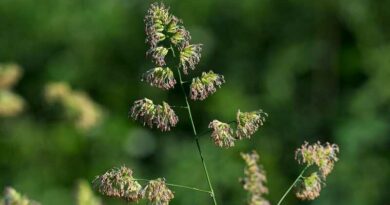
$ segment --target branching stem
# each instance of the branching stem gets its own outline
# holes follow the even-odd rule
[[[277,204],[278,205],[280,205],[288,194],[297,183],[303,176],[303,175],[305,172],[309,167],[309,165],[307,166],[303,169],[299,175],[288,189],[284,194]]]

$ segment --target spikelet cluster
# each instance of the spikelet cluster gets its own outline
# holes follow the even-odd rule
[[[172,191],[166,186],[165,181],[164,179],[158,178],[159,179],[149,181],[148,185],[145,187],[145,191],[144,192],[145,196],[149,201],[151,205],[168,205],[170,201],[174,198],[174,195]]]
[[[80,180],[77,184],[76,193],[76,205],[102,205],[100,198],[96,197],[93,192],[89,184],[89,183],[84,180]]]
[[[249,138],[257,131],[260,126],[262,126],[265,121],[265,118],[269,115],[261,110],[249,112],[242,112],[238,109],[237,116],[237,127],[234,133],[230,125],[230,124],[222,122],[218,120],[214,120],[209,123],[209,128],[213,130],[211,136],[214,142],[217,146],[222,147],[228,148],[234,146],[236,140],[241,140],[245,138]],[[233,133],[235,134],[233,137]]]
[[[225,83],[224,77],[221,75],[217,74],[212,71],[207,72],[209,73],[203,72],[201,77],[200,78],[198,77],[193,79],[190,88],[190,96],[192,100],[203,100],[207,98],[210,95],[216,92],[218,86],[220,88],[223,83]]]
[[[180,48],[180,63],[184,74],[188,74],[188,70],[191,69],[191,70],[195,70],[196,67],[195,66],[199,63],[201,58],[202,44],[188,44]]]
[[[221,122],[217,120],[213,120],[209,125],[209,128],[213,130],[211,136],[215,144],[220,147],[224,147],[228,148],[234,146],[234,143],[235,139],[233,136],[233,131],[229,124]]]
[[[23,111],[25,106],[25,102],[22,97],[16,94],[11,90],[13,86],[17,83],[20,78],[22,74],[21,68],[15,64],[0,64],[0,117],[8,117],[15,116]]]
[[[248,201],[248,205],[270,205],[269,201],[264,198],[264,194],[268,194],[268,189],[265,184],[267,180],[265,173],[261,165],[258,164],[259,160],[259,154],[254,150],[250,153],[241,153],[241,156],[245,162],[246,165],[244,171],[245,177],[240,179],[244,189],[248,192],[249,196]]]
[[[154,180],[150,180],[147,185],[143,187],[137,180],[133,178],[133,174],[132,170],[124,166],[120,168],[114,168],[108,171],[104,174],[100,176],[97,176],[93,183],[95,188],[102,194],[106,196],[123,199],[130,202],[138,202],[142,199],[147,199],[149,202],[149,204],[156,205],[168,205],[170,201],[174,198],[173,192],[167,187],[164,179],[159,178]]]
[[[161,89],[168,90],[174,88],[176,81],[173,73],[171,69],[168,67],[162,68],[164,67],[157,67],[149,70],[144,74],[142,79],[149,83],[152,86],[157,87]]]
[[[153,3],[145,16],[145,31],[147,36],[146,41],[150,46],[152,50],[157,47],[159,43],[164,42],[162,41],[167,40],[173,44],[177,45],[189,40],[190,38],[189,34],[182,25],[182,21],[176,17],[169,13],[169,9],[162,3]]]
[[[0,204],[3,205],[40,205],[40,203],[34,201],[29,199],[28,197],[24,196],[19,193],[14,189],[10,187],[7,187],[4,192],[4,196],[2,200],[0,200]]]
[[[133,174],[132,170],[124,166],[120,168],[114,168],[108,171],[101,176],[97,176],[93,182],[95,188],[102,194],[106,196],[125,199],[126,201],[133,202],[139,201],[142,197],[142,186],[136,181],[134,179],[132,175]]]
[[[313,200],[318,197],[319,197],[321,189],[322,189],[322,181],[320,177],[317,172],[313,172],[309,177],[305,177],[301,183],[298,188],[298,192],[297,190],[296,195],[299,199],[306,200]]]
[[[237,124],[237,129],[236,134],[239,139],[248,138],[249,138],[257,131],[259,127],[263,125],[268,114],[264,112],[261,110],[249,112],[241,112],[240,109],[237,113],[237,118],[236,116]]]
[[[334,167],[334,163],[338,161],[337,155],[339,151],[339,147],[335,144],[325,143],[327,144],[323,145],[319,142],[310,145],[306,141],[301,147],[296,150],[295,157],[299,164],[305,164],[308,166],[315,165],[318,167],[318,171],[314,172],[308,177],[307,177],[302,181],[296,194],[297,197],[304,200],[312,200],[316,198],[320,195],[321,187],[324,183],[328,175],[330,174]]]
[[[139,100],[135,101],[134,104],[130,110],[129,115],[135,120],[139,120],[144,126],[146,125],[152,128],[155,126],[162,131],[170,131],[171,128],[176,126],[178,121],[178,117],[170,106],[165,102],[161,105],[155,105],[152,100],[146,98]]]
[[[315,164],[319,169],[320,174],[322,178],[326,178],[333,169],[334,165],[338,160],[337,155],[339,151],[339,147],[335,144],[325,143],[327,144],[323,145],[319,142],[310,145],[306,141],[301,147],[296,150],[295,157],[299,164],[304,164],[311,165]]]
[[[48,83],[45,88],[45,97],[48,103],[52,104],[57,103],[61,105],[65,110],[67,114],[70,118],[74,119],[74,123],[77,128],[84,131],[88,130],[94,127],[100,123],[103,117],[102,112],[99,106],[94,102],[90,98],[86,93],[72,90],[68,84],[63,82]]]

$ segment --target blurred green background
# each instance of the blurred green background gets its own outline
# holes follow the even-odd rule
[[[294,160],[294,150],[304,142],[327,141],[339,144],[341,152],[336,166],[319,198],[312,202],[299,202],[291,193],[284,204],[312,204],[319,205],[342,204],[387,204],[390,200],[388,188],[390,181],[390,126],[390,1],[386,0],[285,0],[200,0],[192,1],[166,0],[172,12],[183,20],[195,43],[204,43],[202,60],[193,76],[210,69],[223,74],[227,82],[216,94],[201,102],[192,102],[196,126],[200,131],[206,130],[209,122],[215,118],[225,121],[234,121],[236,110],[248,111],[261,108],[270,115],[264,127],[250,140],[241,141],[233,149],[222,149],[215,147],[208,135],[202,136],[201,141],[218,199],[222,205],[245,204],[246,195],[237,180],[243,175],[244,164],[238,153],[256,149],[267,172],[270,193],[268,198],[274,205],[302,169]],[[143,18],[151,1],[137,0],[0,0],[0,63],[17,62],[23,69],[23,76],[13,91],[24,98],[27,106],[24,112],[16,117],[0,117],[0,188],[11,185],[19,191],[44,204],[68,205],[74,203],[74,188],[78,179],[93,180],[95,176],[114,166],[126,165],[132,168],[138,178],[154,178],[163,176],[170,182],[203,188],[207,186],[185,110],[177,110],[180,120],[178,127],[167,133],[147,129],[127,118],[128,109],[134,100],[147,97],[157,102],[164,100],[174,105],[184,105],[180,90],[165,92],[139,81],[143,72],[152,67],[151,60],[145,57],[146,49]],[[56,109],[50,108],[44,99],[43,91],[46,83],[65,80],[75,89],[85,91],[104,111],[104,120],[92,130],[80,131]],[[210,198],[204,194],[175,188],[176,196],[172,204],[211,204]],[[103,198],[104,204],[125,204],[120,201]]]

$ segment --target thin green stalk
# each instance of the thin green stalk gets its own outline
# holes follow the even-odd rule
[[[193,187],[183,185],[168,183],[164,183],[168,186],[176,187],[181,188],[193,190],[201,192],[205,192],[206,193],[211,194],[211,192],[207,190],[200,189]],[[148,181],[148,182],[152,180],[144,179],[139,179],[134,178],[135,181]]]
[[[284,194],[277,204],[278,205],[280,205],[288,194],[300,179],[301,178],[302,178],[304,173],[309,167],[309,165],[307,166],[303,169],[299,175],[288,189]]]
[[[198,152],[200,157],[207,180],[210,190],[212,198],[213,198],[214,205],[217,205],[217,203],[214,192],[210,177],[208,172],[205,160],[202,153],[201,147],[199,141],[199,136],[198,138],[196,129],[192,115],[191,108],[189,104],[187,95],[184,88],[182,81],[181,73],[178,67],[177,69],[178,73],[181,87],[184,95],[187,107],[188,112],[192,127],[195,138],[196,143]]]
[[[209,174],[207,168],[205,160],[202,153],[201,147],[199,142],[199,138],[197,134],[197,132],[192,115],[190,104],[189,104],[187,95],[184,88],[183,84],[185,83],[182,78],[181,73],[181,72],[178,66],[176,66],[179,78],[180,84],[183,94],[185,98],[187,108],[193,131],[195,138],[197,148],[199,156],[200,156],[202,164],[210,190],[210,194],[213,200],[214,204],[214,205],[218,205],[218,203],[217,203],[214,191]],[[173,50],[172,45],[170,48],[172,52],[174,58],[176,57],[174,49]]]

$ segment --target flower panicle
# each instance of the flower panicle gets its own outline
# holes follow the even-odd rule
[[[200,78],[194,78],[190,86],[190,96],[192,100],[203,100],[207,98],[210,95],[216,92],[218,86],[219,89],[224,82],[225,84],[224,76],[222,75],[217,74],[212,71],[208,71],[210,72],[203,72]]]
[[[176,80],[172,71],[169,67],[164,67],[166,68],[161,67],[157,67],[147,71],[143,76],[142,79],[149,83],[150,85],[161,89],[168,90],[174,88],[175,84],[176,84]]]
[[[178,117],[170,106],[165,102],[161,105],[155,105],[152,100],[146,98],[139,100],[135,101],[129,113],[129,114],[134,120],[138,120],[142,122],[144,126],[147,125],[151,128],[155,126],[162,131],[170,131],[171,128],[176,126],[178,121]]]
[[[157,178],[159,179],[149,181],[148,185],[144,188],[143,193],[144,197],[147,198],[152,205],[168,205],[170,201],[174,198],[174,195],[172,191],[167,187],[164,179],[160,178]]]
[[[229,124],[221,122],[217,120],[213,120],[209,125],[209,128],[212,129],[212,133],[211,136],[215,144],[216,145],[220,147],[224,147],[226,148],[233,147],[236,139],[233,136],[233,131]]]
[[[268,114],[264,112],[261,110],[249,112],[242,112],[238,110],[236,119],[237,121],[237,129],[236,134],[239,139],[247,138],[251,138],[252,135],[258,130],[261,125],[262,127],[264,123]]]
[[[94,187],[102,194],[106,196],[125,199],[127,201],[131,202],[135,202],[139,201],[142,197],[142,186],[132,177],[133,171],[125,166],[123,166],[119,168],[114,168],[108,171],[101,176],[97,176],[93,182]]]
[[[268,189],[265,184],[267,180],[264,169],[258,163],[260,158],[257,152],[254,150],[250,153],[241,153],[241,156],[245,162],[246,165],[244,171],[245,177],[240,179],[244,189],[248,192],[249,197],[248,204],[251,205],[269,205],[269,201],[264,198],[264,194],[268,194]]]

